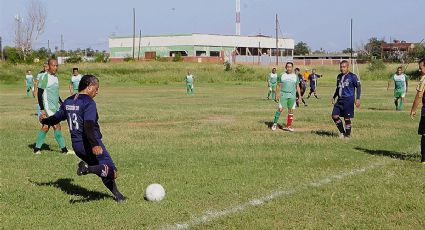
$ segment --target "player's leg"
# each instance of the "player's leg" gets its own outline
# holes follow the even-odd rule
[[[344,118],[345,124],[345,137],[350,138],[351,136],[352,127],[352,123],[351,119],[354,118],[354,102],[353,100],[349,100],[344,103],[344,111],[342,114]]]
[[[418,134],[421,135],[421,163],[425,163],[425,116],[421,116],[421,117],[418,129]]]
[[[42,125],[42,127],[39,131],[38,133],[36,142],[34,150],[34,154],[41,154],[41,148],[45,140],[46,135],[49,129],[49,126],[46,125]]]
[[[288,98],[287,105],[286,103],[288,110],[287,122],[286,129],[288,131],[294,131],[294,129],[292,127],[293,120],[294,118],[293,114],[295,109],[295,99],[293,98]]]
[[[296,92],[296,100],[297,98],[296,103],[296,107],[299,107],[299,100],[298,99],[300,98],[300,94],[299,96],[298,92]]]
[[[190,85],[188,84],[186,84],[187,93],[185,94],[189,95],[190,93]]]
[[[313,93],[316,99],[320,99],[319,98],[317,95],[316,88],[314,88],[313,91]]]
[[[400,96],[399,109],[399,110],[403,110],[404,106],[405,94],[405,92],[402,92]]]
[[[272,89],[271,84],[268,88],[267,97],[267,99],[270,99],[270,94],[271,96]],[[273,100],[273,97],[272,98]]]
[[[280,98],[278,108],[275,114],[274,120],[272,128],[272,129],[274,132],[277,128],[277,124],[283,110],[283,105],[282,107],[283,99],[284,98]]]
[[[304,95],[306,90],[305,86],[302,90],[301,88],[301,95],[302,101],[305,107],[306,105],[307,107],[307,104],[305,100],[304,99]]]
[[[334,122],[340,133],[339,137],[344,137],[345,133],[345,131],[342,120],[340,119],[340,115],[343,109],[339,101],[337,101],[337,102],[334,106],[332,113],[332,116],[331,116]]]
[[[61,153],[66,154],[69,152],[70,154],[71,152],[66,148],[65,139],[64,139],[61,131],[61,127],[60,123],[58,124],[53,126],[55,139],[59,145],[59,146],[61,149]]]
[[[351,136],[351,118],[349,117],[344,117],[345,125],[345,137],[346,137],[350,138]]]
[[[313,92],[313,89],[311,88],[310,87],[310,91],[307,97],[308,100]]]
[[[31,87],[27,86],[26,89],[26,96],[29,97],[29,93],[31,89]]]
[[[276,84],[272,84],[271,87],[271,92],[272,90],[271,97],[272,95],[272,100],[274,100],[276,95]]]
[[[194,87],[193,82],[190,87],[191,91],[192,96],[194,93]]]

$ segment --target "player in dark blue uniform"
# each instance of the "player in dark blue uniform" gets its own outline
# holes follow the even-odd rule
[[[113,194],[116,201],[120,202],[126,199],[118,190],[115,180],[117,177],[117,170],[110,155],[102,142],[102,135],[99,128],[98,119],[99,119],[96,107],[96,102],[92,99],[98,94],[99,83],[98,79],[92,75],[86,75],[81,78],[77,94],[69,97],[62,103],[59,110],[54,115],[42,120],[42,124],[53,125],[59,123],[60,121],[67,120],[72,141],[73,148],[76,154],[82,161],[78,164],[77,175],[83,175],[91,173],[99,176],[102,180],[104,184]]]
[[[306,90],[306,82],[304,80],[303,76],[300,72],[300,70],[299,68],[295,68],[295,73],[298,77],[299,81],[299,85],[300,89],[301,99],[305,107],[307,104],[303,97]],[[299,107],[299,102],[297,99],[296,103],[296,107]],[[296,97],[298,98],[296,99],[300,98],[300,96],[297,91]]]
[[[310,91],[308,95],[307,99],[309,99],[312,93],[313,93],[316,98],[318,99],[318,97],[316,93],[316,90],[318,78],[322,77],[322,75],[320,75],[316,74],[315,69],[312,69],[312,73],[310,74],[308,78],[310,86]]]
[[[332,104],[334,104],[332,113],[332,117],[340,133],[340,138],[347,137],[351,137],[351,120],[354,116],[354,103],[358,109],[360,105],[361,86],[360,81],[357,76],[349,71],[349,65],[348,61],[343,60],[340,64],[340,69],[341,73],[337,77],[337,83],[335,92],[333,97]],[[344,117],[345,123],[345,130],[341,120],[340,116]],[[335,100],[338,96],[338,99],[335,104]]]

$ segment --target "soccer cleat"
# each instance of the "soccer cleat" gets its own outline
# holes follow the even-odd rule
[[[294,129],[291,127],[288,127],[284,128],[285,131],[294,132]]]
[[[86,162],[82,161],[80,161],[78,165],[77,174],[78,176],[85,175],[88,173],[88,166]]]
[[[115,195],[114,200],[119,203],[121,203],[125,201],[126,200],[128,199],[123,195],[121,193],[117,193],[119,194]]]
[[[69,150],[66,152],[61,152],[65,155],[75,155],[75,152],[73,150]]]
[[[278,124],[274,123],[271,128],[272,131],[276,131],[277,129],[277,125]]]
[[[345,134],[344,133],[340,133],[339,135],[339,139],[344,139],[345,138]]]
[[[41,154],[41,150],[38,148],[34,148],[34,154],[36,155],[40,155]]]

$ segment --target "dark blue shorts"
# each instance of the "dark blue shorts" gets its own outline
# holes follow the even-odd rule
[[[88,143],[80,142],[72,142],[72,146],[77,156],[82,160],[86,162],[89,166],[105,164],[117,171],[117,169],[114,164],[113,160],[100,139],[97,140],[102,149],[103,149],[103,153],[97,156],[92,153],[92,149]]]
[[[316,85],[310,85],[310,91],[312,91],[312,92],[316,90]]]
[[[338,115],[345,118],[354,118],[354,104],[355,100],[351,98],[339,98],[333,107],[332,116],[337,115]]]

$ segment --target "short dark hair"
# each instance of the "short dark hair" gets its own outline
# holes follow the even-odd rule
[[[87,88],[87,87],[91,85],[95,85],[99,84],[99,81],[97,77],[93,75],[84,75],[81,79],[78,87],[78,91],[80,92]]]
[[[344,63],[347,63],[345,64],[349,65],[349,62],[346,60],[344,60],[340,62],[340,65]]]
[[[293,62],[287,62],[285,66],[286,68],[287,65],[291,65],[294,66]]]
[[[75,68],[72,69],[73,72],[76,71],[80,70],[79,69],[75,67]]]
[[[297,67],[296,69],[295,67],[295,71],[299,71],[301,70]]]
[[[425,66],[425,57],[421,59],[420,59],[418,63],[420,65],[422,62]]]
[[[57,60],[56,58],[49,58],[47,62],[47,64],[51,64],[49,63],[54,60],[54,61],[58,61]]]

